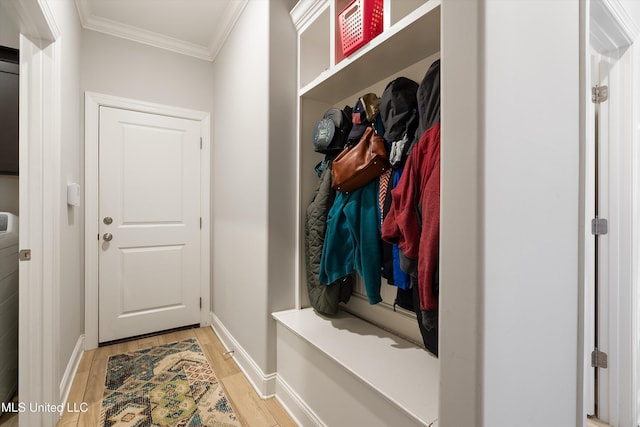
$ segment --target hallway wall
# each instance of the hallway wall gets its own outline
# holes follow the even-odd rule
[[[173,106],[210,112],[213,104],[211,75],[212,69],[211,62],[94,31],[83,29],[81,49],[81,80],[80,85],[81,97],[87,91]]]
[[[213,117],[213,208],[212,212],[213,258],[213,312],[258,366],[264,375],[275,372],[275,325],[271,312],[294,306],[295,191],[294,184],[295,163],[295,32],[288,12],[295,2],[290,0],[272,1],[250,1],[214,62],[213,89],[214,104]]]
[[[80,53],[80,23],[74,3],[66,0],[47,0],[61,35],[56,43],[60,43],[61,64],[60,77],[60,105],[59,109],[60,119],[60,173],[57,207],[59,211],[59,247],[54,250],[58,255],[59,263],[56,267],[59,283],[59,337],[57,361],[58,365],[57,381],[61,381],[79,337],[83,334],[84,304],[84,273],[83,250],[84,223],[82,207],[68,207],[66,199],[66,187],[68,183],[81,182],[82,172],[81,166],[82,140],[80,130],[82,115],[80,108],[79,77]]]

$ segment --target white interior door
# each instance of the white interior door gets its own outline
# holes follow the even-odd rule
[[[201,136],[199,121],[101,106],[99,116],[99,223],[98,248],[99,343],[199,323],[200,317],[200,230],[201,226],[200,173]]]

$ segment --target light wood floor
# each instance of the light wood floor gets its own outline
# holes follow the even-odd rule
[[[595,418],[587,418],[587,427],[609,427],[609,425]]]
[[[72,409],[75,402],[78,406],[85,401],[90,409],[85,413],[65,413],[57,425],[59,427],[77,426],[82,427],[98,427],[101,398],[103,394],[107,360],[109,356],[194,337],[198,339],[200,345],[206,355],[242,425],[246,427],[296,427],[295,423],[275,398],[264,400],[260,398],[232,358],[224,355],[225,349],[210,327],[196,328],[103,347],[84,353],[71,389],[68,401]]]

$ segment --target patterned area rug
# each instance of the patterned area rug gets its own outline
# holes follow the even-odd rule
[[[111,356],[108,361],[104,395],[101,406],[100,427],[120,426],[133,427],[233,427],[241,425],[229,403],[224,392],[195,338],[133,352]]]

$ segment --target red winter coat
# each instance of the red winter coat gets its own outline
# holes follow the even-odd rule
[[[382,225],[382,238],[389,243],[397,243],[399,248],[406,257],[416,259],[418,263],[418,287],[420,299],[420,309],[425,310],[435,310],[438,306],[438,299],[433,290],[433,280],[438,261],[440,210],[440,124],[436,123],[424,133],[417,144],[413,147],[398,185],[392,191],[392,205]]]

